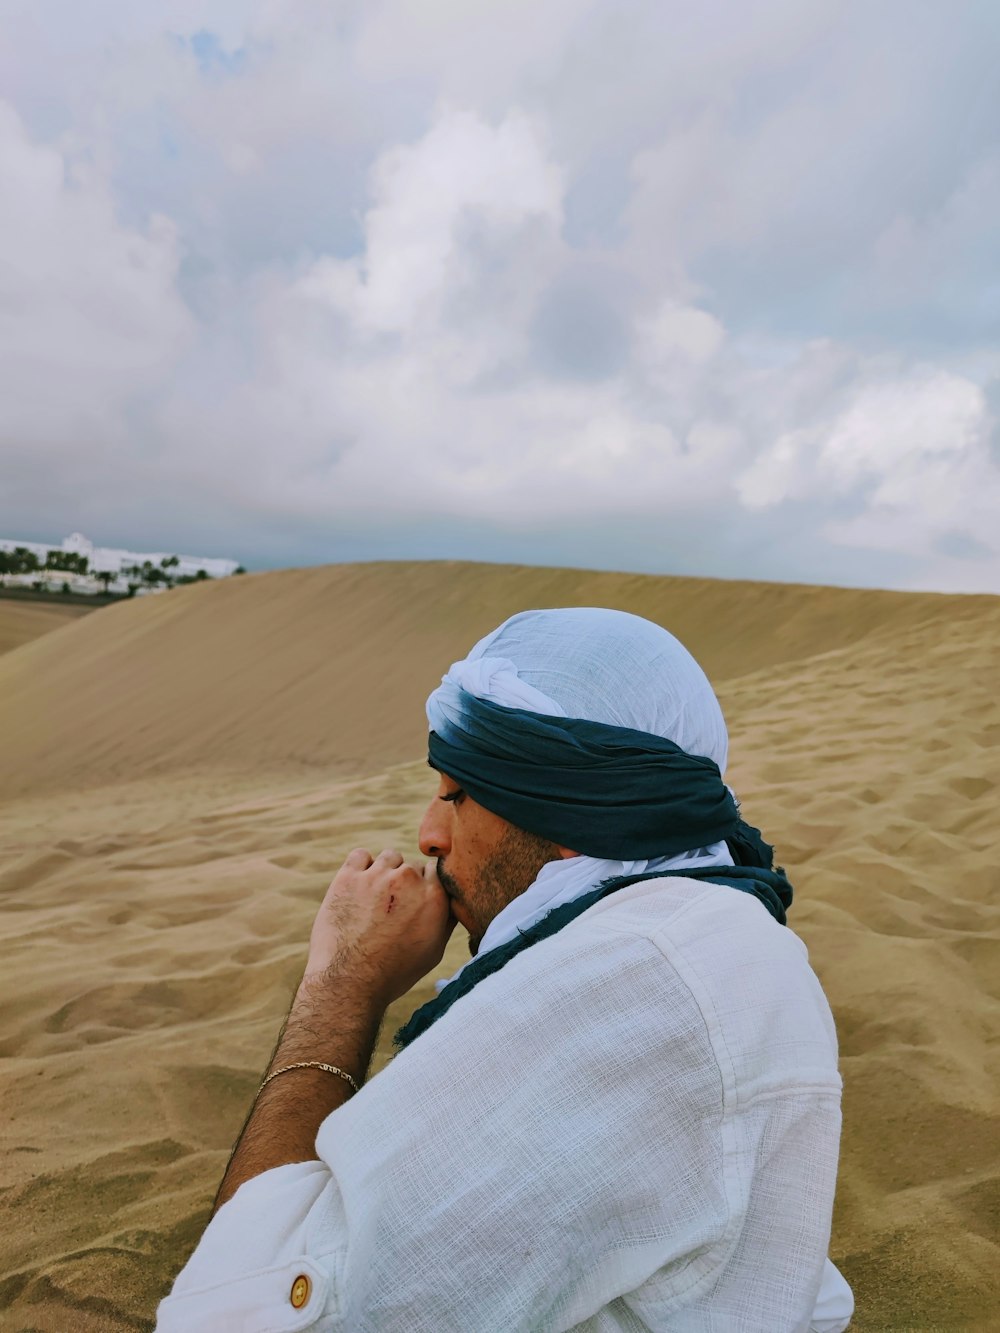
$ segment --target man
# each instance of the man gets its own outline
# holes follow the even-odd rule
[[[428,701],[430,761],[441,779],[419,830],[427,867],[409,867],[396,852],[352,851],[331,884],[312,930],[306,969],[270,1067],[223,1180],[212,1223],[159,1313],[159,1330],[443,1330],[682,1330],[839,1333],[851,1319],[850,1289],[826,1259],[840,1132],[840,1083],[833,1021],[802,944],[783,924],[792,889],[722,781],[728,741],[719,703],[695,660],[662,628],[620,612],[580,607],[515,615],[454,666]],[[469,930],[472,960],[396,1034],[401,1053],[362,1087],[385,1008],[439,963],[456,919]]]

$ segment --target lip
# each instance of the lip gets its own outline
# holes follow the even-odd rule
[[[469,923],[465,916],[463,899],[450,891],[438,877],[439,882],[448,900],[451,914],[459,924],[467,930],[471,929]]]
[[[434,865],[434,874],[438,883],[451,902],[460,901],[460,897],[455,891],[450,888],[449,883],[450,877],[442,864],[443,858],[439,858]]]
[[[471,928],[463,916],[463,899],[451,889],[442,877],[438,870],[441,858],[437,861],[429,863],[431,867],[431,872],[435,880],[447,897],[451,913],[455,920],[467,930]]]

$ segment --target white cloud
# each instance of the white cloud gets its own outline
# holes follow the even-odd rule
[[[634,358],[636,369],[679,421],[682,417],[697,418],[704,409],[724,360],[721,355],[726,347],[726,329],[715,316],[695,306],[668,299],[658,304],[648,317],[639,316],[637,320]]]
[[[191,335],[192,322],[175,289],[180,246],[171,220],[154,216],[142,231],[120,225],[107,181],[96,169],[69,165],[57,149],[31,142],[13,109],[0,102],[0,256],[0,417],[4,444],[38,451],[41,477],[55,455],[67,460],[82,449],[105,450],[113,439],[121,448],[130,445],[124,417],[129,403],[162,383]]]
[[[902,493],[901,481],[914,475],[921,465],[936,459],[946,462],[951,456],[965,454],[982,443],[987,425],[985,399],[980,388],[961,377],[943,372],[926,371],[913,374],[904,380],[873,385],[861,390],[852,406],[835,424],[820,452],[820,478],[843,490],[863,478],[876,477],[887,500]]]
[[[354,262],[324,267],[332,300],[343,305],[363,330],[413,335],[441,322],[449,301],[481,280],[482,260],[530,245],[532,223],[540,224],[543,237],[559,233],[563,184],[557,167],[547,159],[534,129],[524,114],[514,110],[495,128],[469,112],[447,110],[417,144],[394,147],[379,156],[371,173],[374,202],[365,219],[365,255]]]
[[[939,489],[945,476],[954,481],[964,474],[965,461],[974,457],[989,469],[988,437],[991,424],[983,391],[965,378],[941,371],[918,370],[903,378],[859,385],[849,406],[831,421],[814,423],[783,433],[770,447],[759,452],[737,483],[744,502],[754,507],[765,507],[790,499],[826,494],[847,495],[862,485],[875,505],[919,505],[922,523],[927,523],[947,494]]]
[[[854,496],[857,508],[851,517],[831,519],[824,526],[824,536],[837,543],[885,551],[906,550],[939,571],[921,581],[929,587],[993,588],[1000,568],[1000,468],[989,444],[994,425],[982,388],[957,374],[919,367],[906,376],[859,385],[849,406],[836,417],[784,433],[756,457],[737,482],[743,502],[753,508],[767,508],[792,500]],[[946,543],[950,541],[976,553],[979,570],[971,572],[968,559],[948,559]]]
[[[644,410],[631,377],[611,376],[602,383],[550,382],[524,359],[537,305],[573,258],[561,235],[563,178],[527,117],[515,108],[496,126],[464,111],[445,108],[420,141],[388,150],[373,164],[363,252],[354,260],[319,259],[293,281],[259,286],[240,326],[256,347],[254,381],[234,384],[217,408],[202,403],[194,417],[174,403],[162,419],[162,434],[173,439],[209,430],[214,448],[195,462],[202,481],[239,465],[238,487],[259,473],[271,502],[304,515],[340,512],[376,502],[380,513],[433,512],[520,524],[576,513],[634,512],[712,495],[721,454],[740,438],[732,430],[708,421],[680,436],[655,410]],[[657,357],[703,364],[725,337],[720,324],[704,311],[670,306],[661,309],[647,329]],[[291,437],[295,448],[275,451],[273,441]]]
[[[750,8],[643,1],[624,19],[612,4],[382,0],[328,5],[319,0],[173,0],[163,8],[106,0],[53,26],[23,0],[10,5],[16,62],[0,51],[0,75],[18,111],[0,114],[5,207],[0,214],[0,347],[11,370],[0,382],[0,435],[10,500],[35,530],[78,503],[111,541],[123,493],[155,488],[169,545],[169,523],[224,516],[252,562],[256,527],[330,526],[368,514],[375,533],[416,516],[517,528],[521,540],[582,516],[581,532],[627,515],[664,522],[721,516],[745,547],[729,573],[752,573],[762,533],[773,561],[794,579],[803,511],[831,573],[859,547],[871,552],[871,578],[905,555],[918,582],[998,588],[996,424],[987,402],[1000,374],[1000,293],[994,271],[1000,199],[993,100],[973,94],[993,72],[983,37],[990,10],[972,4],[963,18],[927,7],[779,0]]]

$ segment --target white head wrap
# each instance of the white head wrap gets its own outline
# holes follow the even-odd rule
[[[426,703],[430,730],[440,730],[445,719],[461,725],[461,690],[497,704],[552,716],[571,717],[644,731],[671,740],[688,753],[709,756],[724,774],[728,753],[728,737],[720,705],[702,669],[679,641],[661,627],[630,613],[600,608],[566,608],[526,611],[513,616],[474,646],[467,658],[453,665]],[[725,842],[668,857],[629,861],[603,860],[582,855],[545,864],[534,882],[495,917],[482,938],[478,956],[513,938],[556,907],[574,900],[608,878],[660,870],[734,864]]]

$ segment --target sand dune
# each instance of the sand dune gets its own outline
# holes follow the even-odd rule
[[[377,565],[258,575],[110,608],[9,653],[0,663],[0,776],[9,796],[0,813],[5,951],[0,1036],[7,1226],[0,1249],[0,1329],[148,1329],[155,1304],[193,1243],[298,973],[315,904],[344,852],[359,842],[415,853],[414,832],[431,780],[422,759],[422,693],[476,635],[518,606],[581,602],[621,605],[659,618],[689,643],[717,681],[733,734],[731,778],[750,818],[768,832],[798,887],[791,922],[807,942],[839,1023],[845,1082],[845,1133],[832,1252],[856,1288],[859,1330],[992,1328],[1000,1295],[1000,886],[997,796],[1000,789],[1000,706],[996,700],[1000,599],[917,596],[479,566]],[[384,1035],[406,1014],[421,995],[399,1002]],[[464,941],[454,940],[443,972],[462,959]]]
[[[48,604],[32,601],[0,599],[0,656],[90,612],[90,607],[69,603],[56,603]]]
[[[0,795],[209,769],[229,775],[279,772],[307,776],[375,772],[417,754],[423,742],[423,700],[450,661],[505,616],[530,605],[611,605],[667,622],[683,641],[691,643],[713,680],[729,679],[909,628],[936,625],[942,635],[998,615],[996,598],[956,598],[502,566],[398,563],[324,567],[217,581],[113,606],[0,661]]]

